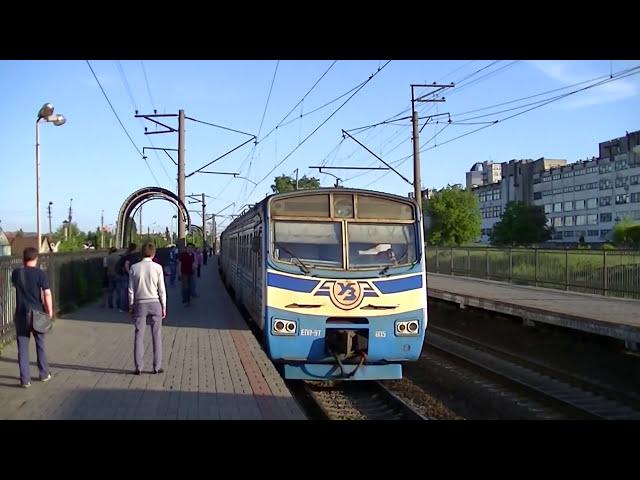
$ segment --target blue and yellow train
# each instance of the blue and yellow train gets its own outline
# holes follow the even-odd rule
[[[269,196],[233,221],[220,236],[219,268],[224,282],[262,332],[268,355],[287,379],[344,379],[361,380],[402,378],[402,362],[417,360],[422,350],[427,322],[427,305],[422,217],[414,200],[394,195],[358,189],[324,188],[285,193]]]

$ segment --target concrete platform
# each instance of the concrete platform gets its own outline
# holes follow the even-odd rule
[[[519,317],[528,322],[541,322],[623,340],[629,348],[637,349],[640,344],[640,300],[623,299],[534,287],[514,285],[473,278],[427,273],[427,287],[429,297],[457,303],[462,307],[469,306]]]
[[[304,415],[271,362],[262,350],[224,289],[219,278],[214,257],[203,270],[197,285],[198,296],[187,309],[181,305],[179,281],[174,287],[168,286],[168,315],[163,326],[164,374],[155,375],[148,373],[152,366],[152,350],[149,326],[145,335],[145,371],[141,376],[132,375],[134,327],[128,314],[102,308],[97,304],[83,308],[55,322],[53,332],[47,336],[46,346],[53,379],[45,384],[38,382],[34,340],[30,345],[32,385],[29,389],[19,388],[16,342],[5,347],[0,357],[0,419],[305,419]]]

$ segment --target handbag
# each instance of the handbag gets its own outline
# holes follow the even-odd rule
[[[45,334],[50,332],[53,325],[51,320],[47,314],[41,311],[35,309],[29,308],[27,311],[27,318],[31,323],[31,328],[35,331],[39,333]],[[24,269],[23,267],[20,271],[20,277],[22,285],[23,292],[26,292],[26,283]]]

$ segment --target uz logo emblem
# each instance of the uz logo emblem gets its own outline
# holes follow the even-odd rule
[[[348,292],[346,296],[343,299],[344,301],[349,302],[353,301],[357,299],[356,292],[351,283],[342,283],[338,282],[340,289],[338,296],[342,296],[346,292]]]
[[[357,307],[361,302],[363,298],[363,291],[360,284],[356,282],[344,280],[326,282],[328,287],[330,284],[330,289],[329,293],[331,301],[339,308],[345,310],[350,310]]]

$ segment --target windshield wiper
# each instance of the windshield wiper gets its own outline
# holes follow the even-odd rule
[[[298,265],[302,272],[308,275],[311,273],[311,272],[307,266],[303,263],[301,259],[292,252],[285,247],[280,243],[278,242],[274,242],[274,245],[279,246],[277,247],[281,248],[293,258],[297,260],[299,263]]]

